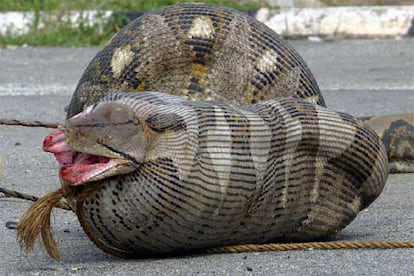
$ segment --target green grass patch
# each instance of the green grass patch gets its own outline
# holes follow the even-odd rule
[[[66,15],[71,11],[78,11],[93,10],[104,11],[108,10],[117,11],[140,11],[149,10],[180,2],[186,2],[188,1],[166,0],[149,1],[139,0],[0,0],[0,11],[35,11],[35,19],[28,33],[17,35],[11,32],[4,35],[0,35],[0,47],[6,47],[9,45],[52,46],[85,46],[102,45],[121,27],[129,21],[124,18],[116,18],[104,24],[92,26],[80,23],[77,27],[73,28]],[[259,8],[257,3],[253,4],[247,4],[241,5],[237,0],[205,0],[192,2],[207,2],[244,10]],[[46,12],[47,19],[40,20],[40,16],[41,12]]]
[[[141,10],[149,10],[176,3],[183,2],[190,2],[192,1],[176,0],[150,0],[152,1],[144,0],[0,0],[0,11],[25,11],[42,10],[46,11],[63,10],[86,10],[90,9],[95,10],[113,10],[118,11]],[[234,0],[209,0],[199,1],[195,0],[194,2],[200,2],[213,3],[240,9],[247,9],[256,8],[260,5],[257,3],[252,3],[240,4],[240,1]]]
[[[97,26],[80,26],[77,28],[70,27],[69,24],[62,22],[54,22],[52,23],[46,23],[44,27],[40,28],[32,27],[28,33],[17,35],[10,33],[0,36],[0,47],[6,47],[9,45],[19,45],[42,46],[66,46],[70,47],[75,46],[86,46],[101,45],[110,38],[115,31],[115,28],[109,28],[101,32]]]

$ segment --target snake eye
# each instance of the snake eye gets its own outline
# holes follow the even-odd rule
[[[101,145],[104,144],[104,140],[102,138],[98,138],[96,141],[96,143]]]

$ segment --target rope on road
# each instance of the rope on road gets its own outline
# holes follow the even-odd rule
[[[61,124],[48,122],[36,121],[19,120],[11,119],[0,119],[0,124],[5,125],[13,125],[29,127],[35,127],[54,128],[59,128],[59,125]]]
[[[39,198],[35,196],[19,192],[1,187],[0,188],[0,193],[2,193],[7,197],[16,198],[31,201],[35,202],[38,201]],[[54,207],[66,210],[72,210],[69,206],[65,199],[63,199],[59,201]]]
[[[280,243],[258,244],[250,244],[230,246],[220,247],[202,250],[202,253],[234,253],[253,252],[276,251],[308,250],[324,250],[347,249],[386,249],[409,248],[414,248],[414,241],[343,241],[321,242],[290,243]]]

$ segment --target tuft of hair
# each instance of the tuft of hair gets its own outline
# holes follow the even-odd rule
[[[56,260],[60,260],[60,254],[55,240],[51,231],[50,218],[52,210],[60,201],[64,196],[62,188],[50,193],[39,199],[30,207],[22,217],[17,227],[17,236],[20,246],[26,250],[26,252],[32,251],[36,240],[40,234],[42,239],[43,245],[49,255]]]

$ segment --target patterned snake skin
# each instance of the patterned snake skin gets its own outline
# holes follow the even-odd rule
[[[323,107],[292,98],[275,99],[243,107],[226,104],[186,100],[181,97],[152,92],[136,93],[113,93],[81,115],[68,120],[65,126],[65,134],[70,147],[76,151],[115,157],[118,151],[131,162],[132,172],[111,177],[93,185],[86,180],[65,187],[75,190],[72,199],[80,222],[92,240],[105,251],[118,255],[177,252],[206,247],[244,243],[259,243],[282,240],[313,240],[332,236],[352,221],[360,210],[368,206],[381,192],[387,177],[387,161],[384,147],[376,134],[363,126],[361,122],[348,115],[331,111]],[[115,139],[121,132],[132,144],[119,144],[120,140]],[[115,148],[116,153],[104,153]]]
[[[231,9],[208,5],[191,3],[172,6],[148,13],[121,30],[91,62],[83,75],[73,96],[69,108],[68,117],[75,115],[89,105],[94,103],[101,97],[113,91],[159,91],[199,100],[214,100],[243,105],[280,97],[295,97],[302,98],[309,102],[325,106],[324,99],[312,74],[303,60],[291,46],[263,24],[252,18]],[[414,172],[414,113],[400,115],[364,118],[365,122],[375,129],[380,136],[387,149],[390,172]]]
[[[354,117],[327,109],[314,77],[296,51],[266,26],[247,16],[231,9],[203,4],[179,4],[150,12],[134,21],[115,35],[90,63],[85,71],[71,100],[64,129],[53,134],[49,141],[64,141],[71,149],[53,151],[62,165],[60,174],[67,198],[74,208],[85,231],[98,247],[111,254],[122,255],[175,252],[207,247],[244,243],[260,243],[283,240],[314,240],[334,235],[352,221],[360,210],[368,206],[382,191],[388,174],[386,149],[377,134]],[[104,169],[86,173],[79,167],[92,158],[106,164]],[[126,93],[134,91],[156,91],[160,92]]]

